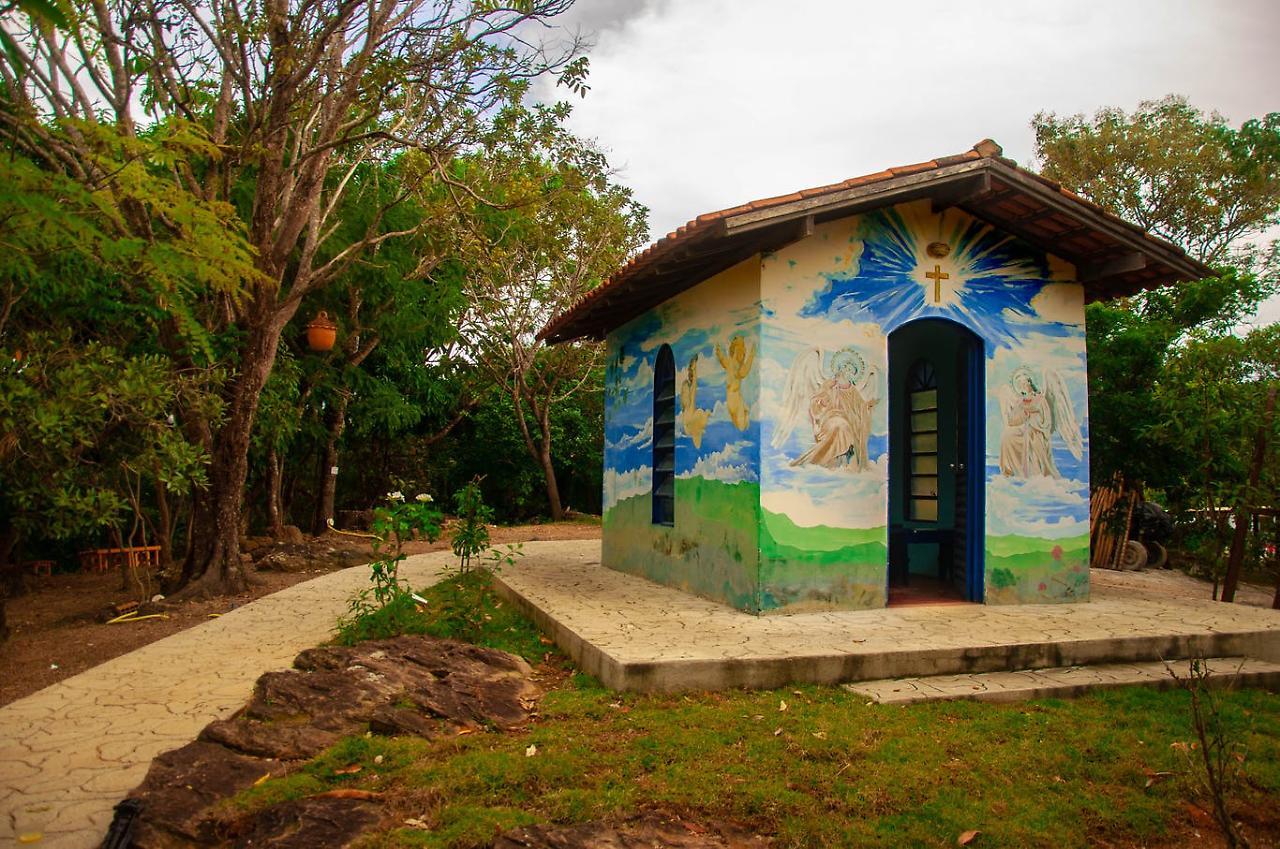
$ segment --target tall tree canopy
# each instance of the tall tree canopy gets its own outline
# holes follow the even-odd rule
[[[189,594],[239,589],[245,584],[238,539],[254,416],[285,328],[305,297],[330,284],[379,246],[429,225],[419,221],[398,229],[382,226],[387,214],[410,196],[412,185],[391,196],[367,219],[367,228],[336,251],[328,250],[343,202],[364,166],[410,150],[415,155],[406,182],[451,179],[449,162],[478,143],[503,105],[520,101],[533,77],[555,71],[569,87],[580,86],[585,62],[573,59],[577,44],[555,56],[528,40],[530,23],[561,13],[572,0],[534,0],[514,5],[438,0],[228,0],[211,5],[183,0],[124,0],[111,4],[68,0],[65,30],[11,16],[3,22],[8,61],[0,67],[0,128],[12,145],[51,171],[89,188],[137,243],[168,242],[183,226],[169,202],[188,195],[202,202],[235,205],[246,224],[242,238],[254,262],[238,276],[235,297],[211,289],[195,302],[190,315],[170,317],[169,330],[191,323],[232,342],[223,416],[202,421],[188,411],[187,429],[202,436],[210,457],[207,494],[197,504],[193,545],[181,575]],[[139,199],[105,152],[116,152],[156,186]],[[136,142],[158,136],[172,140],[169,148],[139,148]],[[222,257],[210,252],[205,264],[217,268]],[[186,352],[174,342],[169,353],[180,358]],[[162,341],[181,337],[161,329]]]
[[[1165,443],[1170,431],[1153,428],[1173,397],[1161,385],[1167,380],[1169,359],[1193,338],[1201,344],[1227,333],[1251,316],[1263,300],[1277,291],[1280,275],[1276,245],[1261,245],[1257,239],[1280,220],[1280,112],[1249,120],[1236,129],[1217,113],[1207,115],[1177,96],[1140,104],[1133,113],[1104,108],[1091,117],[1040,113],[1033,121],[1042,173],[1104,208],[1174,242],[1219,270],[1219,277],[1180,284],[1112,303],[1094,303],[1087,310],[1090,375],[1091,454],[1094,480],[1106,481],[1116,474],[1154,488],[1174,490],[1197,478],[1197,460],[1188,446]]]

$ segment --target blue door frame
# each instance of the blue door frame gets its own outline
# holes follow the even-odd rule
[[[982,603],[985,599],[985,489],[986,467],[985,435],[986,425],[985,367],[986,355],[984,343],[975,337],[969,347],[967,375],[968,405],[968,451],[966,529],[966,598],[970,601]]]
[[[945,318],[927,317],[898,327],[890,334],[889,349],[892,357],[894,334],[917,322],[944,323],[962,332],[964,343],[962,348],[965,367],[965,409],[956,411],[966,417],[965,461],[967,465],[964,494],[966,500],[964,546],[965,564],[964,596],[966,600],[981,603],[985,601],[985,509],[986,450],[985,446],[986,414],[985,374],[986,352],[983,340],[963,325]],[[905,556],[905,544],[909,535],[919,537],[921,532],[896,532],[891,508],[888,528],[889,558],[893,562],[895,548],[899,547],[898,560]],[[900,427],[891,405],[889,426],[892,434]],[[886,593],[893,584],[892,566],[886,570]],[[898,474],[903,474],[901,464],[891,464],[891,468],[899,469]],[[889,391],[900,392],[902,388],[895,386]],[[891,365],[891,381],[894,370]]]

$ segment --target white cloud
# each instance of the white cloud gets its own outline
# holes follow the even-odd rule
[[[634,433],[623,436],[615,442],[610,443],[610,446],[619,450],[625,450],[631,447],[645,445],[650,443],[652,439],[653,427],[653,419],[651,415]]]
[[[779,452],[767,452],[761,499],[763,507],[771,512],[783,514],[802,527],[821,525],[845,528],[871,528],[883,526],[887,521],[888,464],[887,455],[872,463],[866,471],[854,473],[846,469],[828,469],[816,466],[791,467]]]
[[[1074,283],[1051,283],[1044,286],[1039,293],[1032,298],[1030,305],[1039,317],[1043,320],[1084,327],[1084,306],[1083,287]]]
[[[652,467],[645,465],[638,468],[619,472],[609,468],[604,468],[603,493],[603,506],[606,511],[619,501],[637,495],[648,493],[652,486]]]
[[[700,476],[709,480],[716,480],[727,483],[756,480],[757,476],[754,467],[754,460],[747,452],[752,446],[751,441],[743,440],[728,444],[718,451],[700,457],[689,471],[682,473],[680,477]]]
[[[986,520],[986,532],[995,535],[1018,535],[1046,539],[1060,539],[1089,533],[1088,503],[1088,486],[1083,482],[1051,477],[1035,477],[1020,479],[998,475],[988,481],[986,489],[988,508]]]
[[[981,14],[945,0],[916,0],[908,5],[799,1],[780,13],[777,4],[760,0],[636,3],[624,10],[610,0],[582,0],[570,15],[600,33],[591,58],[590,94],[575,103],[572,125],[579,134],[599,139],[640,201],[650,206],[655,239],[700,213],[963,150],[987,135],[1001,141],[1008,155],[1026,164],[1034,146],[1029,120],[1040,109],[1070,114],[1110,105],[1132,108],[1138,100],[1180,91],[1205,108],[1217,108],[1237,122],[1275,110],[1272,80],[1280,78],[1280,57],[1272,43],[1279,12],[1273,0],[1209,4],[1193,0],[1057,0],[1032,4],[1009,0],[984,4]],[[550,78],[537,91],[549,100],[568,97]],[[971,52],[958,62],[957,49],[983,43],[1000,44],[1000,49]]]

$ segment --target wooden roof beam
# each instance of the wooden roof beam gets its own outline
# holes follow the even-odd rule
[[[1135,251],[1129,251],[1105,260],[1081,264],[1077,266],[1077,278],[1080,283],[1092,283],[1109,278],[1120,276],[1145,269],[1147,265],[1147,259],[1145,254]]]
[[[944,185],[932,195],[932,210],[936,215],[949,208],[981,201],[992,194],[992,184],[989,172],[983,171],[976,175]]]

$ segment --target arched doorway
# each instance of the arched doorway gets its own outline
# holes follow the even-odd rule
[[[985,460],[984,348],[981,340],[965,327],[945,319],[926,318],[905,324],[889,335],[889,563],[888,586],[890,605],[950,600],[983,601],[983,547]]]

